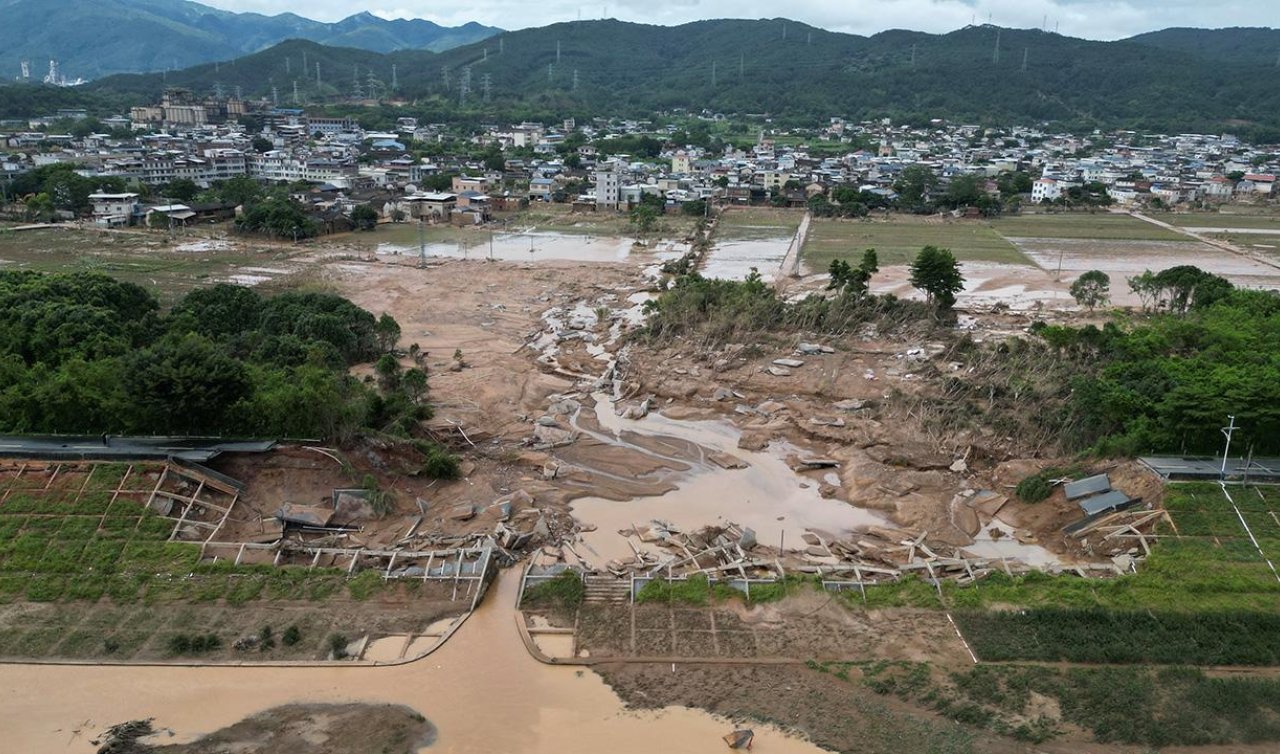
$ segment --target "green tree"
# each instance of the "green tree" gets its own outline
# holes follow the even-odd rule
[[[913,287],[925,293],[927,301],[941,309],[949,309],[955,304],[955,295],[963,290],[964,282],[958,263],[951,251],[930,245],[923,248],[910,266],[910,282]]]
[[[379,349],[385,353],[393,350],[398,342],[402,333],[400,325],[390,314],[383,313],[377,321],[375,328]]]
[[[632,208],[629,213],[629,222],[639,233],[644,234],[650,233],[656,228],[660,214],[659,210],[650,204],[642,203]]]
[[[181,203],[191,202],[200,192],[200,188],[193,180],[183,178],[172,181],[161,189],[161,193],[167,197]]]
[[[931,193],[937,185],[938,177],[930,168],[920,165],[912,165],[904,169],[894,184],[894,190],[899,194],[899,201],[902,206],[909,208],[918,208],[926,206]]]
[[[1110,278],[1106,273],[1099,270],[1091,270],[1082,274],[1070,287],[1070,292],[1077,304],[1086,307],[1091,311],[1097,307],[1106,303],[1109,299]]]
[[[366,231],[371,231],[375,229],[379,218],[379,213],[370,204],[362,204],[355,207],[352,211],[351,218],[354,223],[357,230]]]
[[[274,144],[268,139],[261,136],[257,136],[252,139],[251,144],[251,148],[258,153],[265,153],[274,150]]]
[[[128,358],[123,371],[123,381],[127,395],[140,410],[135,420],[138,430],[183,433],[217,432],[228,428],[231,408],[250,395],[251,384],[245,367],[215,343],[197,333],[169,338]]]

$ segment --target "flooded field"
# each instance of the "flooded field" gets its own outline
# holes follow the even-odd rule
[[[1206,244],[1192,241],[1102,241],[1083,239],[1018,238],[1010,239],[1042,269],[1055,276],[1060,267],[1062,280],[1069,282],[1085,271],[1097,269],[1111,275],[1112,303],[1120,305],[1138,305],[1138,300],[1129,291],[1124,279],[1149,270],[1158,271],[1179,265],[1193,265],[1222,276],[1239,286],[1250,288],[1280,288],[1280,269]]]
[[[398,667],[240,668],[35,666],[9,665],[0,667],[0,707],[6,715],[4,750],[18,752],[93,752],[91,741],[108,726],[125,720],[154,717],[156,726],[173,729],[177,736],[163,743],[185,742],[276,705],[304,702],[361,702],[405,704],[428,718],[439,731],[438,740],[426,751],[456,754],[490,754],[494,752],[652,752],[656,740],[699,751],[722,749],[719,737],[733,727],[730,721],[678,706],[654,712],[629,712],[596,674],[569,667],[544,666],[531,658],[517,635],[513,606],[519,579],[509,573],[499,579],[485,603],[447,644],[423,661]],[[823,750],[764,725],[756,725],[756,750],[781,754],[812,754]]]
[[[708,255],[701,271],[704,276],[713,278],[743,280],[756,268],[765,280],[772,280],[778,272],[803,216],[802,212],[758,210],[732,210],[724,214],[715,233],[715,243]]]

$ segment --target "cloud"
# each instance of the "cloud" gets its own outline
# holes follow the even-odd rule
[[[1115,39],[1166,27],[1280,26],[1280,3],[1273,0],[792,0],[783,7],[765,0],[615,0],[585,4],[579,0],[477,0],[471,3],[443,4],[429,10],[409,4],[368,7],[369,12],[384,18],[424,18],[450,27],[473,21],[509,29],[516,29],[578,19],[615,18],[626,21],[670,25],[711,18],[768,18],[780,15],[834,31],[867,34],[897,27],[943,34],[972,22],[1024,28],[1057,28],[1062,34],[1093,39]],[[364,9],[345,0],[203,0],[207,4],[224,9],[272,14],[290,12],[324,21],[335,21]]]

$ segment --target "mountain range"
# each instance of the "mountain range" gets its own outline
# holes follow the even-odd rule
[[[332,103],[371,85],[387,93],[394,78],[397,95],[436,117],[554,117],[561,115],[643,114],[672,109],[766,114],[809,121],[835,114],[853,118],[884,117],[920,122],[937,117],[984,123],[1028,123],[1051,121],[1076,127],[1127,127],[1171,131],[1275,131],[1280,119],[1280,87],[1274,86],[1275,61],[1242,54],[1240,47],[1277,34],[1274,30],[1173,30],[1115,42],[1089,41],[1041,31],[974,26],[939,35],[897,30],[866,37],[831,32],[784,19],[704,21],[669,27],[609,21],[583,21],[515,31],[437,53],[419,50],[384,53],[290,41],[236,61],[161,74],[112,76],[93,83],[88,89],[107,95],[149,99],[176,84],[202,93],[239,86],[248,95],[275,95],[292,103],[295,83],[300,104]]]
[[[228,60],[262,50],[289,39],[305,39],[325,44],[385,52],[404,49],[443,50],[485,39],[501,30],[474,23],[448,28],[425,20],[385,20],[364,11],[336,23],[317,22],[294,14],[266,15],[225,11],[186,0],[0,0],[0,79],[18,76],[21,62],[28,61],[37,80],[46,73],[49,60],[57,60],[67,78],[95,79],[119,72],[147,72],[186,68],[206,62]]]

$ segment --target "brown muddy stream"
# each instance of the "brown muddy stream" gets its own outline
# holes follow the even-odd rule
[[[734,726],[728,721],[687,708],[670,708],[657,712],[629,712],[598,676],[588,670],[542,665],[529,656],[517,633],[512,607],[519,580],[513,571],[501,576],[478,611],[438,652],[413,664],[384,667],[163,667],[0,665],[0,716],[4,717],[2,751],[17,754],[95,751],[90,741],[108,726],[125,720],[154,717],[157,727],[175,730],[176,738],[161,737],[166,743],[193,739],[268,708],[292,702],[381,702],[406,704],[426,716],[440,730],[437,742],[424,752],[491,754],[497,752],[611,752],[717,752],[725,749],[720,737]],[[757,725],[756,751],[789,754],[812,754],[823,749],[764,725]]]

